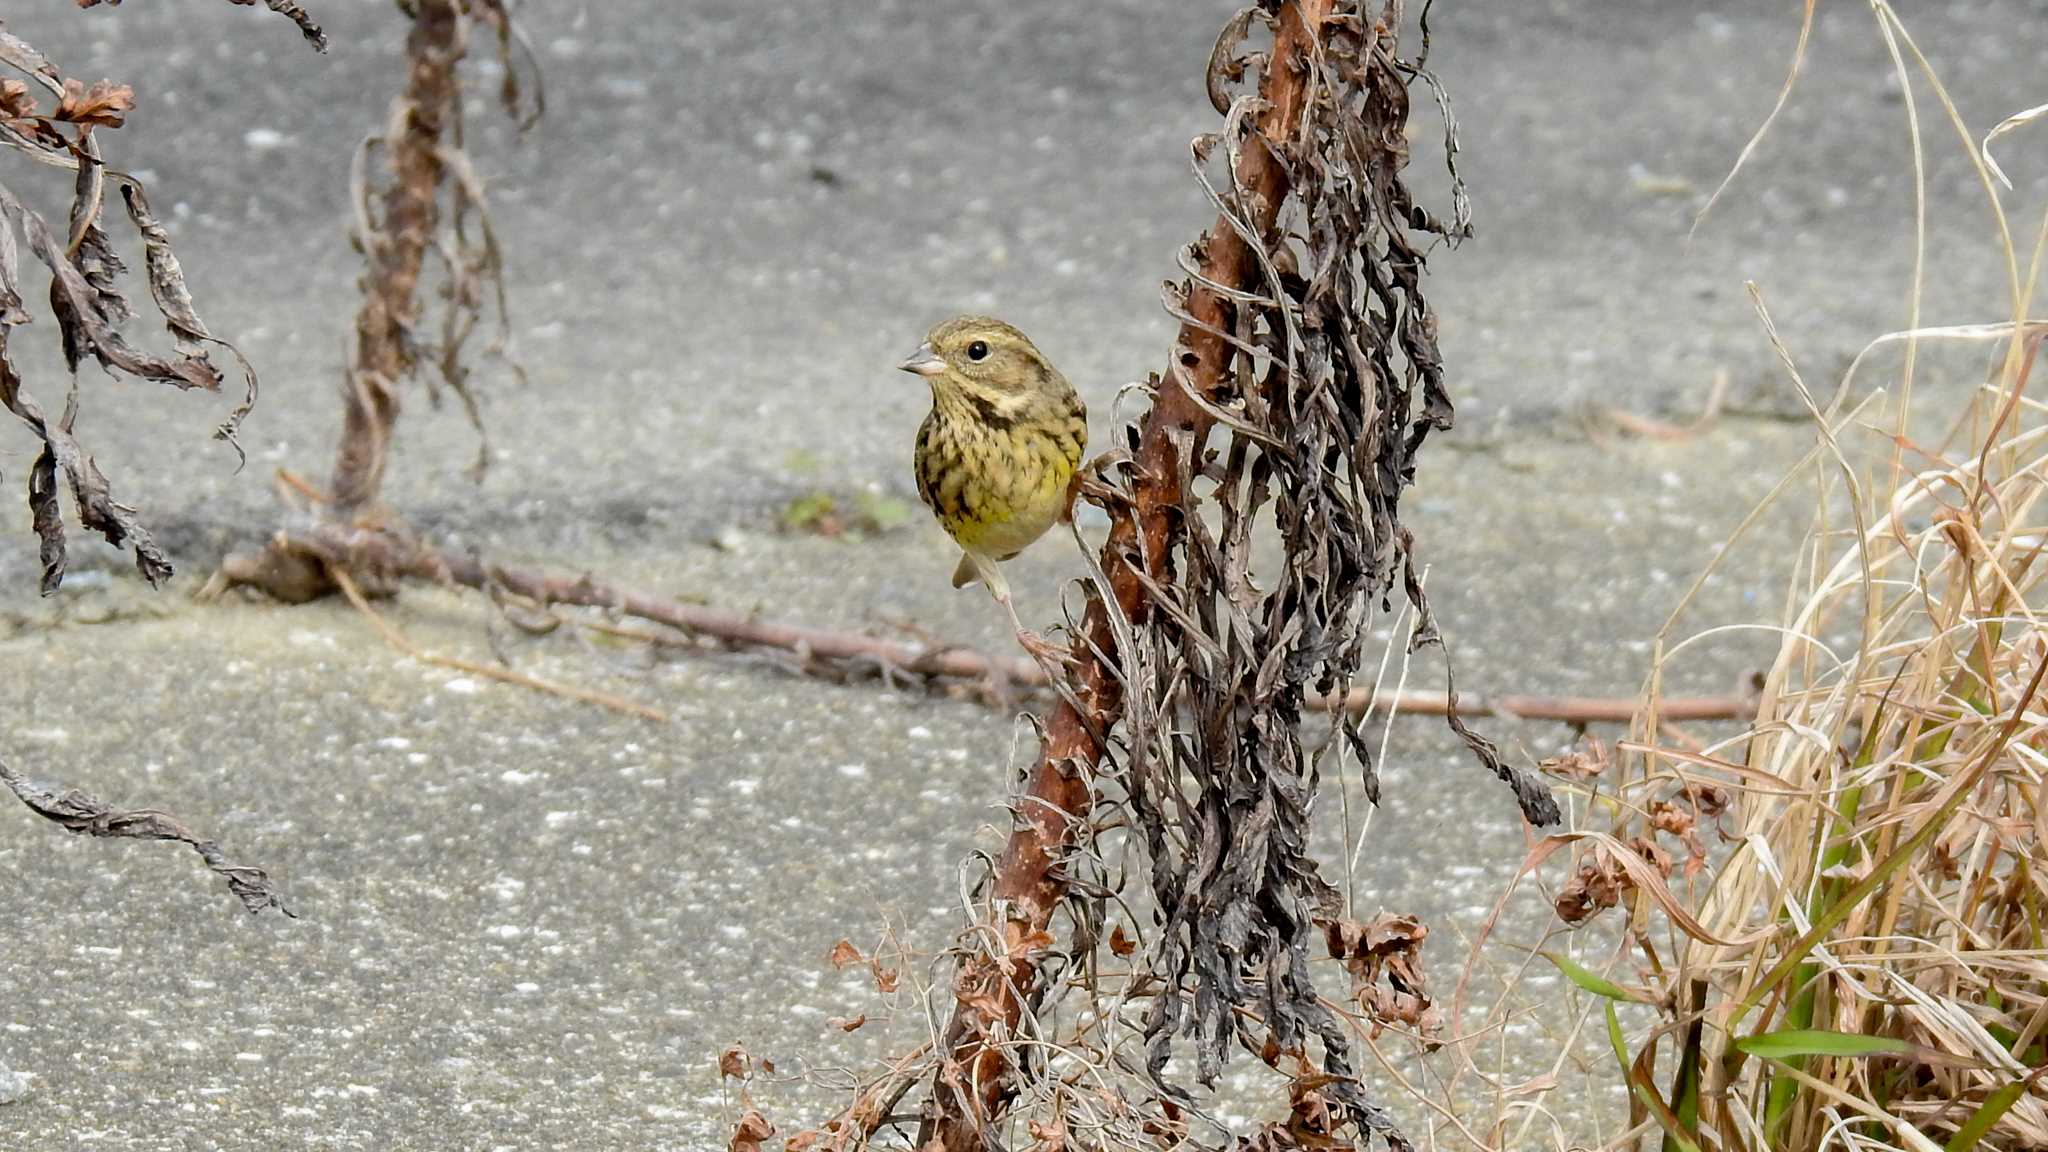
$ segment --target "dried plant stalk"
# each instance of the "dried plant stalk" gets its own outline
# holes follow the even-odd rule
[[[1413,206],[1402,183],[1410,77],[1434,83],[1398,51],[1403,5],[1271,0],[1246,9],[1225,28],[1210,63],[1209,86],[1225,129],[1195,143],[1196,170],[1220,212],[1215,226],[1182,256],[1190,281],[1167,289],[1167,308],[1183,322],[1167,375],[1153,381],[1153,406],[1086,488],[1111,518],[1065,682],[986,895],[991,919],[964,935],[933,1093],[915,1146],[958,1150],[994,1146],[996,1126],[1027,1083],[1051,1092],[1054,1103],[1035,1117],[1063,1133],[1094,1107],[1057,1087],[1046,1067],[1079,1048],[1040,1033],[1036,1017],[1055,973],[1085,968],[1109,883],[1090,862],[1097,824],[1127,821],[1144,850],[1163,926],[1125,990],[1145,999],[1146,1075],[1163,1114],[1137,1125],[1126,1099],[1097,1119],[1166,1147],[1179,1131],[1171,1101],[1190,1097],[1164,1079],[1174,1040],[1192,1036],[1198,1081],[1212,1086],[1228,1051],[1240,1044],[1296,1069],[1288,1121],[1246,1146],[1282,1148],[1299,1133],[1399,1136],[1353,1075],[1341,1024],[1316,993],[1307,963],[1336,904],[1307,854],[1308,807],[1318,774],[1297,733],[1308,692],[1345,693],[1360,664],[1370,608],[1401,581],[1424,623],[1417,644],[1435,639],[1397,506],[1423,439],[1452,419],[1411,230],[1462,235],[1463,215],[1446,227]],[[1508,768],[1457,720],[1453,693],[1451,723],[1514,790],[1532,822],[1555,822],[1558,811],[1542,785]],[[1281,573],[1253,582],[1250,526],[1271,516],[1288,554]],[[1385,968],[1350,951],[1372,934],[1361,926],[1330,924],[1329,946],[1375,980]],[[1074,941],[1063,949],[1052,934],[1058,908],[1075,909]],[[1266,53],[1239,55],[1256,24],[1271,30]],[[1099,1035],[1082,1042],[1096,1062],[1122,1060]],[[1257,93],[1231,98],[1228,89],[1257,66]],[[1206,177],[1210,157],[1224,156],[1221,187]],[[1208,493],[1193,478],[1221,473]]]
[[[366,261],[341,439],[331,485],[336,514],[347,517],[374,501],[379,493],[400,403],[398,389],[415,367],[414,329],[418,313],[417,290],[424,262],[438,227],[443,176],[442,141],[457,113],[460,87],[456,68],[464,52],[465,25],[460,0],[418,0],[406,46],[409,70],[406,86],[395,107],[392,128],[386,141],[393,181],[382,197],[382,220],[358,236]]]
[[[405,45],[409,72],[387,133],[365,141],[353,176],[358,242],[366,259],[352,364],[349,368],[342,435],[331,484],[333,513],[348,520],[378,500],[400,404],[399,388],[426,363],[438,370],[427,378],[430,399],[438,403],[437,380],[456,393],[481,442],[472,473],[480,475],[489,462],[489,443],[461,353],[490,296],[499,319],[499,336],[488,351],[503,352],[506,313],[500,252],[484,199],[482,183],[462,150],[460,65],[474,24],[494,30],[504,77],[500,101],[523,128],[535,122],[543,107],[537,70],[530,112],[521,113],[524,97],[512,54],[525,48],[505,0],[421,0],[409,10],[413,23]],[[421,281],[430,256],[439,257],[446,278],[440,340],[430,344],[419,333]],[[391,181],[381,195],[381,214],[373,211],[365,164],[371,151],[386,151]],[[481,234],[473,240],[468,233],[468,218],[475,216]]]
[[[966,1088],[939,1093],[937,1114],[919,1135],[918,1146],[963,1150],[981,1147],[983,1129],[999,1120],[1013,1090],[1005,1045],[1040,996],[1039,963],[1052,944],[1048,929],[1069,888],[1058,866],[1092,817],[1092,794],[1088,778],[1103,750],[1098,736],[1116,722],[1122,707],[1122,687],[1113,655],[1126,648],[1117,635],[1143,625],[1149,615],[1148,587],[1171,578],[1166,568],[1180,524],[1192,449],[1213,422],[1209,411],[1191,397],[1190,388],[1217,393],[1232,359],[1232,301],[1222,292],[1255,281],[1255,257],[1226,214],[1207,233],[1203,264],[1187,303],[1191,316],[1177,339],[1176,361],[1136,436],[1129,506],[1116,508],[1101,558],[1113,599],[1092,599],[1081,624],[1086,643],[1075,645],[1071,686],[1047,721],[1040,757],[1028,780],[1015,824],[996,870],[990,902],[1000,913],[1001,950],[975,951],[963,959],[954,980],[955,1012],[946,1033],[947,1059],[960,1067]],[[1272,58],[1261,84],[1260,137],[1287,141],[1305,95],[1305,54],[1332,7],[1332,0],[1281,4]],[[1287,191],[1287,173],[1266,146],[1245,149],[1238,181],[1251,192],[1259,233],[1270,231]]]

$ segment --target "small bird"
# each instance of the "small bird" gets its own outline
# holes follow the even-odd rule
[[[915,475],[920,496],[964,553],[952,579],[956,589],[980,580],[1009,613],[1020,643],[1040,660],[1061,660],[1061,651],[1021,625],[999,564],[1015,556],[1070,513],[1069,488],[1086,448],[1086,408],[1075,390],[1021,331],[992,317],[966,315],[940,323],[898,368],[925,378],[932,392],[932,408],[919,429],[915,454]]]

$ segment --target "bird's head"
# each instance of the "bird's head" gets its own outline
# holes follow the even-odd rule
[[[935,389],[947,388],[992,399],[1005,399],[1058,388],[1064,381],[1027,337],[1013,326],[987,316],[959,316],[935,326],[919,348],[897,366],[902,370],[925,377]]]

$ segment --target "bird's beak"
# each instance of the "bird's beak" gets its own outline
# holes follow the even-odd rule
[[[923,343],[908,357],[898,364],[898,368],[903,371],[927,377],[932,377],[943,373],[946,369],[945,362],[936,355],[929,342]]]

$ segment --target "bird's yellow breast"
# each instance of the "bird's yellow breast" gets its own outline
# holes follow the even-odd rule
[[[1006,560],[1040,537],[1058,518],[1065,503],[1065,493],[1085,448],[1086,424],[1078,404],[1057,406],[1035,405],[1011,419],[997,417],[970,403],[949,403],[941,398],[920,429],[916,457],[918,491],[947,532],[964,548]]]

